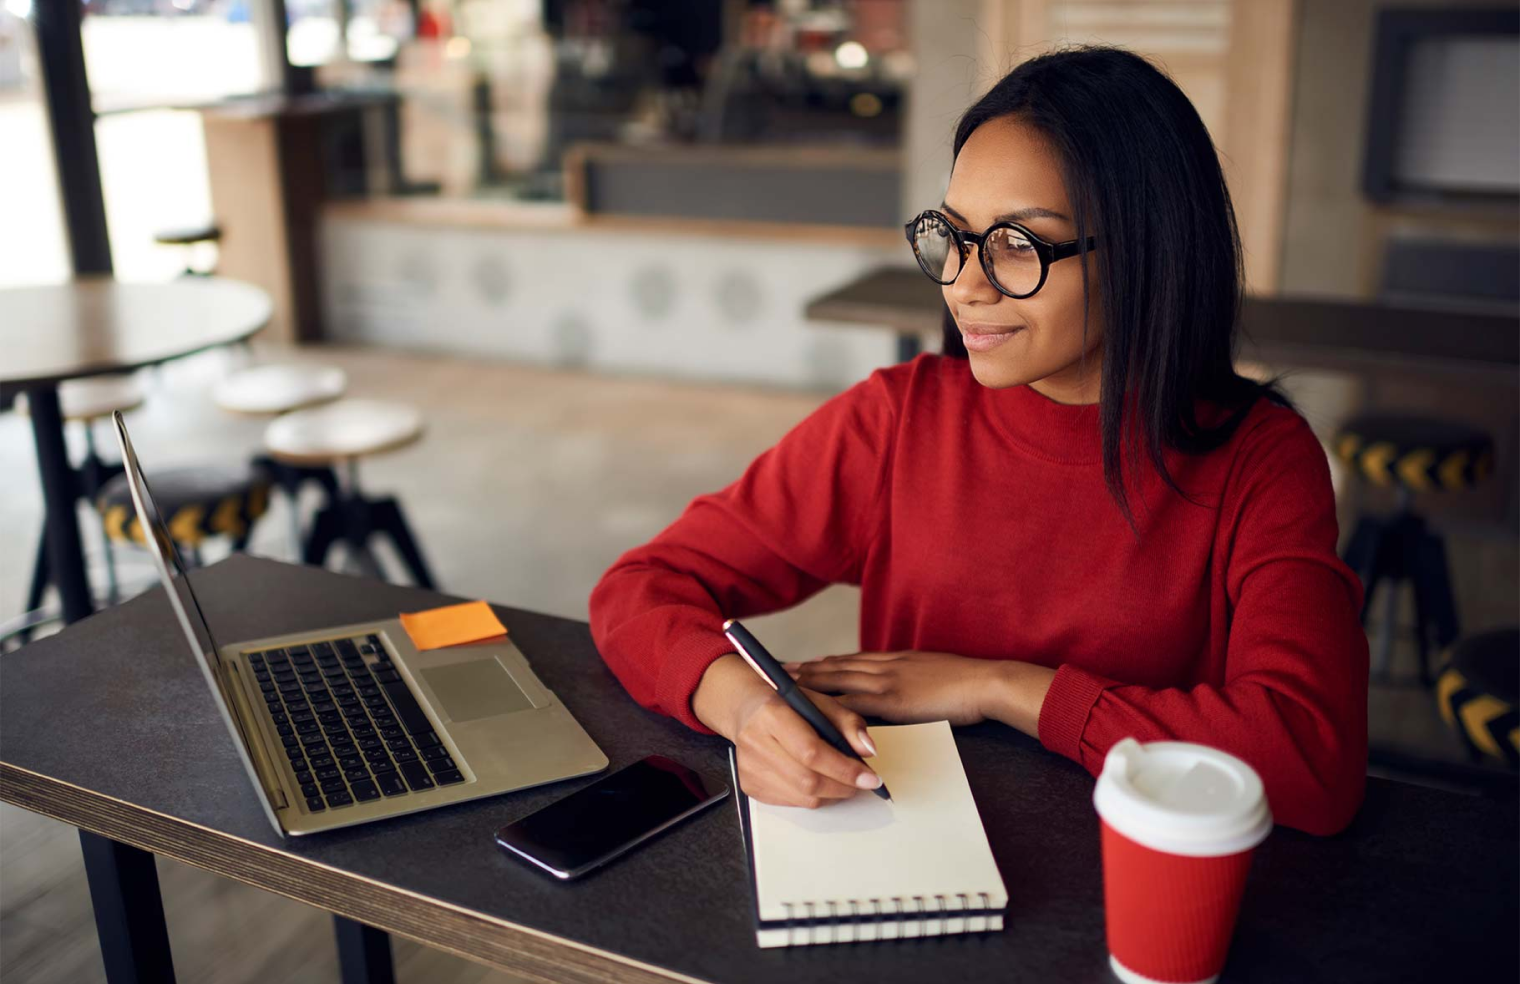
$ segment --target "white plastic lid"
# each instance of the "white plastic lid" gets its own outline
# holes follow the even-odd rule
[[[1092,799],[1101,818],[1118,833],[1154,850],[1189,856],[1222,856],[1252,849],[1269,835],[1273,822],[1259,775],[1242,760],[1211,747],[1185,742],[1158,742],[1142,744],[1131,737],[1116,743],[1108,753]]]

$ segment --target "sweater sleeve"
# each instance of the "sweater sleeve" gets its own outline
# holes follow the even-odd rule
[[[884,372],[877,373],[821,406],[751,464],[738,480],[723,490],[696,498],[676,521],[647,544],[626,552],[603,576],[590,597],[590,628],[602,657],[632,696],[643,706],[678,719],[698,731],[709,732],[691,711],[691,697],[708,665],[733,648],[721,631],[722,620],[772,612],[795,605],[831,583],[859,583],[862,558],[880,523],[895,411]]]
[[[1337,527],[1333,495],[1325,453],[1305,423],[1296,414],[1291,426],[1269,428],[1254,444],[1237,493],[1224,499],[1225,523],[1234,523],[1225,574],[1230,620],[1223,684],[1173,689],[1126,685],[1066,664],[1059,668],[1041,710],[1039,732],[1042,743],[1097,774],[1110,747],[1120,739],[1197,741],[1237,755],[1259,771],[1276,821],[1320,836],[1338,832],[1350,823],[1363,797],[1367,754],[1368,641],[1360,623],[1363,589],[1359,579],[1336,555]]]

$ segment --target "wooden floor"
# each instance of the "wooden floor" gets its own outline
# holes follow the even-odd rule
[[[422,443],[362,466],[365,488],[398,494],[445,591],[583,619],[587,596],[599,575],[624,550],[655,535],[696,495],[725,485],[828,394],[671,384],[385,352],[315,348],[299,354],[302,361],[338,364],[348,370],[351,395],[403,400],[424,410],[429,430]],[[161,859],[160,873],[176,967],[184,982],[337,982],[338,976],[331,918],[318,910]],[[89,984],[104,978],[74,829],[7,806],[0,806],[0,979],[6,984]],[[128,417],[138,452],[149,470],[185,463],[244,460],[258,445],[262,422],[217,412],[205,390],[225,368],[229,357],[215,352],[150,373],[148,403]],[[14,414],[0,416],[0,620],[20,610],[42,513],[28,422]],[[1454,537],[1448,541],[1461,610],[1469,630],[1517,621],[1516,548],[1511,533]],[[857,641],[858,591],[833,587],[793,611],[753,621],[774,649],[800,657],[853,650]],[[1374,686],[1369,703],[1373,739],[1427,755],[1460,757],[1460,748],[1437,716],[1429,694],[1416,686]],[[397,978],[406,984],[507,983],[515,978],[397,939]],[[253,551],[278,558],[290,557],[283,503],[276,502],[254,537]],[[131,591],[155,582],[145,556],[121,557],[122,580]],[[98,562],[98,526],[82,512],[87,547]],[[1395,667],[1405,676],[1413,669],[1407,649],[1398,650]]]

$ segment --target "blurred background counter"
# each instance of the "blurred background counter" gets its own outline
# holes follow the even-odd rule
[[[350,0],[334,6],[320,31],[304,6],[287,36],[286,96],[235,96],[201,108],[210,202],[222,235],[219,272],[264,285],[276,300],[271,337],[294,341],[345,340],[447,352],[497,355],[555,364],[806,386],[841,387],[893,357],[891,339],[808,326],[803,310],[808,298],[900,256],[904,185],[901,136],[905,87],[913,72],[902,0],[847,4],[716,2],[419,3],[410,20],[392,8]]]
[[[499,356],[552,365],[839,389],[894,359],[894,342],[890,334],[816,325],[804,313],[808,300],[875,267],[901,259],[901,231],[849,219],[870,210],[896,207],[878,189],[893,189],[897,173],[878,156],[825,155],[818,161],[791,164],[775,161],[770,151],[703,151],[704,163],[658,152],[602,158],[588,147],[586,196],[601,208],[587,208],[575,203],[396,198],[329,204],[321,232],[322,330],[331,339],[429,351]],[[836,196],[839,222],[802,221],[789,202],[812,196],[806,185],[821,173],[853,182],[867,194]]]

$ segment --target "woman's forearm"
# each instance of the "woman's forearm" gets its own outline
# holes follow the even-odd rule
[[[982,712],[987,719],[999,721],[1033,737],[1039,738],[1039,723],[1040,711],[1056,671],[1039,665],[1017,661],[1000,661],[989,665],[992,676],[991,685],[986,688],[986,702]]]

